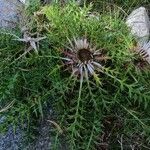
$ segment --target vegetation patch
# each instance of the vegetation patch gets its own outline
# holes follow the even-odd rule
[[[64,141],[68,150],[121,149],[148,148],[150,127],[149,129],[149,118],[150,92],[149,88],[150,82],[150,66],[133,50],[136,46],[136,41],[132,36],[123,19],[125,15],[122,10],[110,8],[110,11],[106,11],[93,13],[94,7],[90,4],[78,5],[74,2],[70,2],[65,5],[54,3],[50,5],[41,7],[37,3],[35,8],[30,6],[26,10],[25,16],[21,25],[15,33],[9,32],[0,32],[0,90],[0,103],[1,109],[9,106],[5,111],[1,111],[0,116],[6,116],[1,127],[2,131],[11,125],[15,127],[21,124],[33,137],[37,122],[46,116],[46,108],[51,105],[56,117],[47,121],[54,126],[54,139],[51,147],[55,150],[60,149]]]

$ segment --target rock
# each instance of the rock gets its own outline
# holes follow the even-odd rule
[[[5,134],[0,134],[0,150],[18,150],[22,147],[23,139],[23,135],[22,131],[18,128],[17,129],[14,133],[14,131],[12,127],[9,127],[9,129],[7,133]]]
[[[150,20],[147,12],[145,8],[143,7],[141,7],[137,9],[132,12],[128,17],[126,21],[126,24],[129,25],[127,26],[131,28],[131,33],[136,37],[137,41],[138,42],[140,43],[147,42],[149,38],[150,32]]]
[[[19,8],[20,10],[22,5],[18,0],[0,0],[0,27],[5,28],[14,28],[16,25],[16,21],[17,23],[19,18],[20,12]]]

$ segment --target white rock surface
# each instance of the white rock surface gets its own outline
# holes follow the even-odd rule
[[[132,12],[128,17],[126,21],[126,24],[129,25],[127,26],[131,28],[131,32],[137,39],[139,43],[143,42],[147,42],[149,38],[150,34],[150,19],[146,10],[144,7],[141,7],[137,9]]]

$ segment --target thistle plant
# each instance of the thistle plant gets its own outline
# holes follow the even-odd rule
[[[130,35],[126,26],[119,18],[119,12],[114,14],[101,14],[101,16],[92,17],[88,17],[88,14],[90,14],[91,6],[87,7],[81,8],[75,4],[71,3],[62,8],[57,5],[47,6],[43,8],[41,12],[46,16],[47,20],[44,25],[46,29],[48,37],[52,43],[52,46],[60,56],[46,56],[50,58],[57,58],[64,61],[61,64],[65,65],[61,70],[64,77],[63,82],[64,90],[62,90],[62,86],[58,87],[54,82],[53,85],[59,92],[61,90],[60,98],[54,104],[54,105],[58,113],[60,109],[60,118],[58,117],[58,123],[66,131],[69,149],[96,149],[95,144],[94,144],[97,140],[99,131],[101,132],[102,117],[105,113],[106,109],[109,112],[111,108],[115,107],[115,105],[119,105],[123,101],[135,100],[135,97],[139,95],[137,91],[140,84],[137,80],[141,80],[137,73],[133,62],[134,58],[134,52],[130,52],[130,47],[133,46],[133,39]],[[54,149],[59,149],[59,132],[56,137]],[[63,70],[64,68],[68,70],[69,74],[71,74],[71,79],[67,77],[68,73]],[[145,92],[148,91],[147,84],[144,86]],[[144,97],[147,99],[150,95],[147,93]],[[93,81],[92,75],[98,84]],[[50,74],[52,78],[54,72]],[[69,93],[69,98],[65,95]],[[84,76],[87,82],[84,82]],[[54,98],[58,96],[54,94]],[[127,94],[127,98],[123,96]],[[62,118],[62,114],[64,114]]]
[[[70,45],[71,46],[67,47],[69,51],[64,51],[64,53],[66,56],[66,60],[69,61],[65,64],[70,68],[67,69],[71,68],[72,72],[72,75],[80,75],[80,81],[82,81],[84,76],[87,80],[91,75],[95,76],[97,71],[103,72],[103,67],[101,62],[104,61],[105,61],[109,58],[105,56],[103,56],[102,51],[102,49],[96,50],[96,47],[92,47],[89,42],[88,42],[86,38],[78,39],[74,38],[74,40],[72,43],[70,39],[68,39]]]

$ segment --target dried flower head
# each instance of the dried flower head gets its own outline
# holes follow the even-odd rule
[[[40,41],[46,38],[47,37],[37,37],[35,38],[31,36],[34,36],[36,34],[37,36],[37,33],[33,34],[32,34],[27,30],[29,29],[23,28],[22,27],[23,37],[24,38],[18,38],[15,40],[24,42],[29,45],[29,47],[25,50],[25,54],[26,53],[32,50],[33,48],[37,54],[38,53],[38,49],[37,46],[39,42]]]
[[[76,39],[75,37],[73,41],[72,42],[69,38],[68,40],[70,45],[66,51],[64,53],[66,56],[67,63],[65,64],[67,65],[71,68],[73,76],[74,75],[80,75],[81,79],[85,76],[87,78],[91,75],[95,75],[97,70],[98,71],[103,72],[103,67],[101,63],[104,59],[104,61],[108,59],[108,57],[104,57],[102,53],[102,49],[96,50],[96,47],[92,47],[90,43],[88,42],[86,38]]]
[[[150,64],[150,40],[149,42],[145,42],[141,44],[139,44],[137,48],[136,49],[136,50],[140,55],[142,58],[142,59],[146,61]]]

